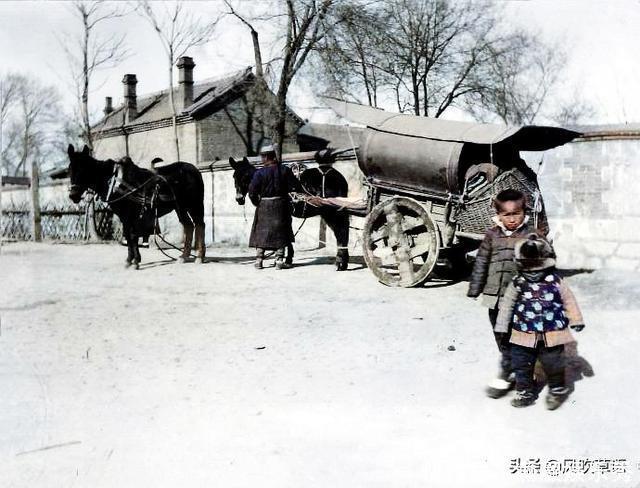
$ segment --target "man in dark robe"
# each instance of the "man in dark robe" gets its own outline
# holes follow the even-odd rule
[[[249,198],[256,207],[249,243],[250,247],[256,247],[256,269],[262,269],[265,250],[276,250],[276,270],[285,268],[284,257],[285,247],[294,241],[291,212],[288,192],[301,191],[300,185],[289,167],[284,166],[278,161],[274,147],[270,145],[263,147],[260,151],[263,167],[257,170],[254,174],[248,190]]]

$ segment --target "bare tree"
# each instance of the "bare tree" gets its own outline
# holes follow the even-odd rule
[[[3,192],[3,176],[5,172],[5,154],[6,154],[4,133],[5,131],[5,121],[8,119],[9,113],[16,99],[17,87],[17,77],[11,73],[0,77],[0,222],[3,217],[2,190]],[[2,236],[0,236],[0,255],[2,250]]]
[[[538,117],[550,90],[557,80],[564,63],[564,57],[560,51],[544,44],[524,32],[516,32],[505,42],[491,46],[491,54],[486,60],[474,73],[474,82],[477,88],[466,100],[467,110],[480,120],[491,120],[497,116],[503,123],[530,124]]]
[[[401,112],[409,110],[418,115],[439,117],[443,112],[480,88],[475,82],[474,74],[492,55],[492,46],[503,41],[503,37],[497,29],[497,23],[493,4],[486,2],[431,0],[392,0],[384,8],[384,16],[388,21],[385,39],[381,44],[386,62],[383,68],[395,81],[396,101]]]
[[[15,75],[16,89],[15,105],[9,118],[4,155],[8,164],[8,169],[16,176],[26,176],[28,166],[33,160],[40,161],[49,154],[54,142],[54,135],[61,118],[60,97],[56,89],[52,86],[45,85],[36,79],[21,75]]]
[[[214,32],[219,19],[214,19],[207,21],[203,21],[183,9],[184,3],[177,1],[173,2],[173,6],[169,7],[169,2],[154,3],[147,0],[140,0],[137,5],[137,10],[149,23],[157,34],[165,51],[168,67],[169,97],[172,110],[172,121],[177,159],[180,159],[180,151],[177,127],[177,114],[173,86],[173,77],[174,65],[179,58],[185,55],[188,50],[197,46],[207,43]]]
[[[369,0],[353,0],[336,5],[331,17],[334,28],[327,31],[327,35],[317,45],[318,56],[316,66],[317,71],[316,76],[319,82],[325,85],[325,92],[337,98],[351,99],[377,108],[380,90],[392,83],[391,77],[384,71],[385,59],[384,52],[379,48],[384,39],[384,19],[381,2]]]
[[[509,123],[530,123],[539,116],[562,72],[564,57],[558,46],[547,46],[532,33],[510,29],[501,24],[499,6],[488,0],[391,0],[367,3],[362,0],[347,0],[337,12],[342,23],[325,40],[321,54],[322,67],[326,72],[336,74],[332,78],[334,95],[366,93],[368,104],[377,106],[382,91],[386,100],[393,98],[399,111],[438,118],[452,106],[470,111],[477,119],[486,120],[497,118]],[[370,25],[375,25],[375,29],[366,29]]]
[[[223,0],[228,10],[225,14],[237,18],[250,32],[253,46],[255,67],[255,78],[250,93],[246,93],[239,99],[244,111],[244,124],[229,111],[225,108],[225,112],[245,146],[247,155],[256,155],[264,141],[273,137],[273,122],[276,106],[266,78],[262,58],[262,51],[259,32],[254,25],[255,21],[242,15],[229,0]],[[257,17],[257,22],[266,19]]]
[[[91,1],[77,0],[72,3],[70,7],[74,15],[80,22],[82,26],[81,32],[76,35],[67,34],[61,41],[62,46],[66,54],[74,84],[78,103],[78,117],[83,139],[91,149],[93,144],[89,106],[90,98],[90,86],[96,71],[115,67],[127,57],[129,53],[125,46],[125,35],[113,37],[97,32],[99,26],[108,21],[124,16],[128,13],[120,5],[116,5],[102,1]]]
[[[276,95],[274,111],[273,140],[277,147],[277,151],[281,153],[286,132],[287,110],[287,96],[292,82],[304,64],[331,27],[325,21],[328,14],[336,4],[338,0],[279,0],[273,3],[277,6],[275,14],[259,17],[254,17],[254,21],[268,21],[272,24],[277,21],[282,34],[279,38],[281,55],[276,59],[267,62],[275,76]],[[240,15],[230,2],[225,0],[231,14],[240,19],[250,30],[254,44],[254,52],[256,56],[256,64],[261,63],[263,58],[260,49],[257,32],[252,23],[247,20],[248,16]]]
[[[5,123],[8,119],[11,108],[15,104],[17,96],[19,77],[14,74],[8,74],[0,77],[0,180],[4,171],[5,166],[4,162],[7,149],[5,145],[5,139],[4,135],[5,131]]]
[[[580,96],[579,92],[573,91],[569,98],[564,100],[557,104],[555,110],[550,113],[547,117],[553,122],[563,126],[580,124],[591,119],[596,115],[596,111],[590,103]]]
[[[31,176],[31,197],[33,236],[35,240],[40,240],[41,236],[39,204],[39,168],[47,158],[50,158],[53,150],[57,126],[61,120],[60,99],[55,87],[42,84],[39,80],[22,75],[11,75],[13,105],[11,109],[4,112],[2,130],[6,120],[7,130],[3,134],[2,161],[7,163],[7,172],[11,172],[16,176]],[[6,107],[7,98],[3,97],[2,106]]]
[[[0,77],[0,124],[6,120],[10,109],[16,98],[18,83],[17,84],[18,78],[16,74],[8,74]]]

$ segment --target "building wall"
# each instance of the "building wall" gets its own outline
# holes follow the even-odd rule
[[[233,179],[233,173],[231,169],[204,174],[205,184],[205,212],[207,225],[206,238],[208,245],[213,242],[227,244],[247,246],[254,215],[254,207],[248,199],[244,206],[239,206],[235,200],[235,189]],[[306,220],[302,226],[303,219],[293,219],[293,231],[300,229],[296,237],[296,248],[307,249],[318,247],[318,240],[320,232],[320,218],[316,217]],[[338,162],[334,167],[344,175],[349,184],[349,197],[364,197],[364,189],[362,183],[362,174],[355,162]],[[335,250],[336,243],[332,232],[327,228],[327,246],[331,251]],[[358,231],[352,228],[350,238],[350,248],[359,241]],[[211,189],[212,177],[214,186],[213,192],[215,205],[213,215],[213,227],[211,223],[212,208]],[[362,219],[354,216],[352,226],[362,228]]]
[[[226,113],[223,109],[208,117],[197,122],[198,128],[198,137],[201,148],[201,161],[227,160],[230,156],[239,157],[247,155],[246,145],[231,121],[232,118],[239,129],[244,130],[247,118],[246,108],[242,100],[237,100],[226,106]],[[292,116],[287,119],[286,134],[293,134],[285,139],[284,152],[295,152],[299,150],[295,138],[295,134],[300,125]],[[252,147],[256,148],[260,134],[254,134]]]
[[[246,107],[240,99],[228,104],[226,110],[221,110],[203,119],[178,126],[181,160],[198,164],[222,160],[227,160],[230,156],[239,157],[246,155],[246,146],[231,121],[230,116],[239,128],[244,128],[246,124]],[[173,131],[173,127],[169,126],[128,134],[129,157],[138,164],[149,168],[152,158],[159,157],[166,162],[172,162],[176,160]],[[97,159],[119,159],[127,154],[127,143],[124,135],[96,139],[94,151]],[[298,120],[290,116],[287,121],[287,133],[292,135],[285,140],[284,152],[295,152],[299,150],[294,136],[299,126]],[[257,145],[259,134],[254,134],[254,147]]]
[[[134,133],[128,135],[129,157],[140,166],[149,167],[152,159],[159,156],[167,163],[176,161],[176,157],[173,128],[170,126]],[[180,143],[180,160],[195,163],[201,162],[198,158],[196,132],[196,122],[178,125],[178,135]],[[94,145],[94,151],[96,159],[118,159],[127,155],[125,135],[112,137],[98,139]]]
[[[602,267],[640,270],[640,206],[636,201],[640,191],[640,139],[596,140],[585,139],[545,152],[539,179],[551,225],[551,233],[558,256],[559,264],[564,267],[595,269]],[[524,157],[534,168],[541,158],[540,154],[529,153]]]

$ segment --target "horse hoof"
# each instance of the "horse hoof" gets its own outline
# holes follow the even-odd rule
[[[132,263],[130,261],[126,261],[124,265],[125,269],[126,269],[130,267]]]
[[[135,270],[139,270],[139,263],[134,263],[134,268]]]
[[[183,264],[187,262],[186,258],[184,256],[180,256],[177,261],[178,263]]]
[[[203,264],[204,262],[204,258],[198,257],[194,260],[195,264]]]

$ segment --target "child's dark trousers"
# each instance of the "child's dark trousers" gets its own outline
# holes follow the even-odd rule
[[[565,370],[564,345],[560,345],[552,347],[545,347],[544,343],[540,340],[535,348],[526,347],[515,344],[511,344],[511,364],[515,373],[516,385],[517,391],[523,391],[535,393],[534,374],[535,361],[539,359],[542,364],[547,380],[550,391],[561,391],[565,386]]]

